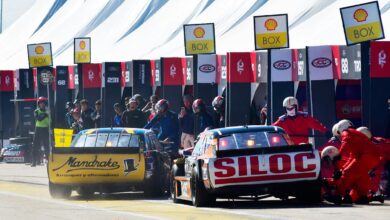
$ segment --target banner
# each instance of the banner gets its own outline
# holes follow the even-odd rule
[[[279,15],[255,16],[254,17],[255,48],[256,50],[276,48],[289,48],[288,21],[288,14],[281,14]]]
[[[288,49],[284,49],[286,50],[272,50],[271,53],[271,81],[274,82],[292,81],[292,50]]]
[[[346,41],[348,46],[350,45],[372,40],[383,39],[385,38],[378,3],[378,1],[371,2],[347,7],[341,8],[340,9]]]
[[[268,57],[267,52],[257,52],[256,55],[256,67],[257,65],[256,72],[256,82],[267,82],[267,75]]]
[[[100,64],[83,64],[82,67],[82,72],[83,88],[101,88],[102,84],[102,65]]]
[[[151,79],[151,64],[150,60],[133,60],[132,62],[133,70],[132,87],[132,94],[140,94],[144,97],[149,97],[152,93],[153,91],[150,83]]]
[[[312,47],[308,47],[308,54],[307,54],[309,62],[309,68],[310,80],[321,80],[334,79],[333,73],[332,58],[333,60],[332,54],[332,50],[331,46],[314,46]]]
[[[74,62],[75,64],[84,63],[91,63],[91,38],[87,38],[86,37],[82,38],[74,38]]]
[[[15,89],[15,80],[14,82],[15,75],[15,71],[9,70],[1,70],[0,73],[0,91],[5,92],[13,92]]]
[[[390,42],[386,41],[386,42],[382,41],[384,42],[371,42],[370,67],[370,76],[373,78],[390,78]]]
[[[255,53],[245,52],[234,52],[232,53],[228,53],[227,58],[228,65],[227,72],[227,82],[230,83],[248,83],[255,82],[255,73],[254,69],[255,61],[256,58]]]
[[[183,74],[184,76],[182,65],[183,67],[182,58],[173,57],[171,58],[164,58],[162,59],[163,65],[163,75],[164,79],[163,81],[164,85],[183,85]]]
[[[338,71],[339,71],[339,79],[361,79],[361,56],[360,45],[354,45],[350,46],[339,46],[340,58],[340,63]]]
[[[75,69],[77,69],[77,67],[73,66],[68,66],[68,89],[73,90],[75,89]]]
[[[216,69],[217,56],[215,55],[198,55],[197,72],[197,83],[216,83],[217,67]]]
[[[292,49],[292,80],[295,81],[306,81],[306,49]]]
[[[193,58],[191,57],[186,57],[188,58],[184,58],[184,59],[186,63],[185,68],[186,68],[185,73],[185,85],[193,85],[194,77],[193,78],[194,73],[193,68]]]
[[[206,54],[216,54],[215,43],[215,38],[214,23],[209,23],[207,24],[191,24],[183,25],[184,32],[185,50],[185,55]]]
[[[112,120],[115,116],[115,112],[113,111],[113,107],[115,103],[119,103],[121,100],[121,91],[122,93],[121,84],[121,75],[122,77],[121,68],[121,62],[106,62],[102,64],[104,80],[103,99],[102,107],[103,111],[103,116],[100,123],[103,127],[107,127],[112,126]]]
[[[41,43],[39,44],[29,44],[27,45],[28,51],[29,67],[31,68],[36,67],[53,66],[52,55],[51,47],[51,43]]]
[[[159,59],[157,60],[151,60],[151,64],[152,78],[152,86],[161,86],[161,63]]]

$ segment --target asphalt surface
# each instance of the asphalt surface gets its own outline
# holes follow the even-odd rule
[[[95,220],[106,219],[176,219],[185,220],[216,219],[220,220],[241,219],[305,219],[328,220],[332,218],[343,219],[390,219],[390,201],[386,200],[384,204],[374,203],[367,205],[347,205],[337,206],[326,203],[306,206],[299,203],[293,199],[286,201],[270,198],[258,201],[238,201],[218,200],[216,207],[208,208],[194,208],[187,203],[175,204],[167,197],[163,198],[149,198],[138,192],[111,194],[96,194],[88,200],[80,197],[74,191],[70,200],[59,200],[51,198],[48,192],[46,166],[39,166],[32,168],[23,164],[8,164],[0,163],[0,220],[5,219],[91,219]]]

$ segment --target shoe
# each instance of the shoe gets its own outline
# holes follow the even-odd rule
[[[377,201],[383,204],[384,202],[384,195],[382,194],[376,194],[372,196],[372,201]]]
[[[324,195],[324,200],[328,201],[329,202],[334,203],[336,205],[340,205],[342,201],[342,197],[338,195]]]
[[[359,198],[355,203],[356,204],[369,204],[369,200],[367,196],[363,196]]]
[[[343,204],[352,204],[352,199],[350,195],[348,194],[346,195],[345,195],[342,201]]]

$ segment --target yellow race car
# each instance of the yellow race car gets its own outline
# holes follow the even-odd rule
[[[78,194],[85,197],[92,196],[95,192],[106,193],[119,192],[135,190],[142,190],[154,196],[163,195],[169,188],[169,179],[171,160],[169,155],[163,148],[152,131],[144,129],[120,128],[101,128],[81,131],[74,139],[69,147],[53,147],[48,163],[49,189],[51,196],[55,198],[69,198],[71,194],[72,190],[76,190]]]

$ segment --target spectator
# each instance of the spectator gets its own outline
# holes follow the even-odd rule
[[[71,128],[71,127],[73,123],[73,119],[72,115],[73,105],[72,103],[68,101],[65,106],[66,111],[65,118],[66,126],[67,128]]]
[[[102,102],[100,99],[95,102],[95,111],[91,114],[91,118],[94,124],[95,129],[96,128],[100,128],[102,126],[101,122],[102,114]]]
[[[145,107],[146,103],[146,102],[143,97],[139,94],[135,94],[132,98],[133,99],[138,103],[138,109],[141,110]]]
[[[180,113],[178,117],[181,127],[182,132],[181,137],[181,148],[187,149],[188,148],[194,147],[194,115],[191,108],[193,99],[191,95],[187,95],[183,96],[183,101],[184,107],[182,107]]]
[[[73,123],[72,124],[70,128],[73,129],[73,133],[76,134],[78,134],[82,129],[83,131],[83,123],[80,113],[80,111],[76,108],[72,110]]]
[[[144,127],[146,123],[146,119],[144,113],[138,109],[138,104],[135,99],[130,99],[128,103],[128,108],[127,110],[123,112],[122,116],[121,121],[123,127],[138,128],[142,128]]]
[[[94,127],[94,123],[91,116],[93,112],[93,110],[89,107],[88,102],[88,100],[84,99],[80,101],[81,109],[81,118],[83,122],[84,128],[85,129],[95,128]]]
[[[80,112],[81,108],[80,101],[76,98],[73,103],[73,109],[75,109],[75,108],[79,110]]]
[[[119,103],[115,103],[114,105],[114,109],[115,113],[113,126],[116,127],[121,127],[121,119],[123,112],[121,105]]]
[[[196,126],[199,129],[196,129],[196,135],[206,130],[206,128],[211,129],[209,128],[213,127],[213,121],[212,117],[208,114],[206,110],[206,106],[202,99],[196,99],[193,103],[192,107],[194,114],[195,112],[196,123],[197,121]]]
[[[157,136],[160,141],[164,144],[171,145],[170,153],[173,158],[177,157],[178,153],[179,141],[179,125],[178,118],[177,114],[169,110],[169,105],[168,100],[162,99],[157,102],[156,107],[156,114],[153,118],[144,128],[149,129],[153,128],[154,126],[158,126],[159,132]]]
[[[154,95],[152,95],[151,97],[150,95],[149,101],[142,110],[146,115],[148,117],[150,116],[152,112],[154,112],[153,106],[156,104],[159,99],[158,100],[158,96]]]

